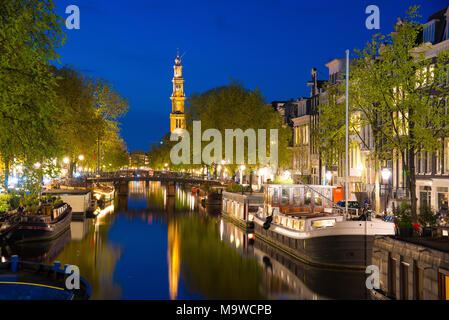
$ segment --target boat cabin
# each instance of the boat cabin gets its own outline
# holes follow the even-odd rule
[[[272,212],[273,208],[278,208],[280,213],[288,215],[294,215],[332,212],[333,204],[333,191],[337,188],[334,186],[312,185],[292,184],[266,184],[264,188],[264,206],[265,212],[270,213]]]

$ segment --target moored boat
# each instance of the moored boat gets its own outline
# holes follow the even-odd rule
[[[271,184],[265,186],[264,204],[255,215],[250,215],[249,220],[254,222],[254,231],[258,237],[270,243],[311,264],[342,268],[364,268],[371,263],[372,249],[375,236],[395,235],[395,224],[378,219],[369,217],[363,221],[351,220],[345,216],[343,210],[334,205],[332,199],[333,186],[279,185]]]
[[[72,217],[72,209],[68,204],[64,203],[56,208],[52,208],[49,214],[29,215],[24,215],[18,216],[19,218],[16,224],[12,225],[7,231],[2,234],[4,241],[22,242],[48,240],[56,238],[69,228]]]
[[[20,261],[17,256],[13,256],[11,260],[0,263],[0,300],[86,300],[90,298],[91,291],[89,283],[85,279],[79,275],[72,278],[80,280],[78,281],[67,278],[72,275],[66,265],[63,270],[57,261],[53,265],[49,265],[33,262]],[[68,288],[67,282],[69,282],[73,288]]]

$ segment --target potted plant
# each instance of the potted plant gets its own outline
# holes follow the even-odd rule
[[[409,237],[413,236],[414,227],[412,221],[416,221],[416,217],[412,216],[410,204],[406,203],[407,202],[402,202],[400,206],[394,209],[394,214],[397,220],[397,225],[399,236],[404,237]]]
[[[398,231],[398,235],[402,237],[412,237],[413,235],[413,229],[414,231],[413,225],[411,222],[407,221],[400,221],[397,223]]]
[[[438,217],[436,213],[431,208],[426,206],[421,208],[420,211],[418,218],[419,223],[422,225],[422,235],[425,236],[431,236],[432,234],[432,227],[436,225],[437,223]]]

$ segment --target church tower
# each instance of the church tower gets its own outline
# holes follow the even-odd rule
[[[173,92],[170,98],[172,102],[172,111],[170,115],[170,132],[172,132],[178,128],[186,129],[184,109],[185,97],[183,88],[184,80],[182,76],[182,69],[181,60],[178,54],[175,60],[174,71],[174,76],[172,80],[173,86]]]

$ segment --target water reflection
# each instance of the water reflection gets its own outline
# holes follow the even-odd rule
[[[305,265],[260,241],[232,224],[222,220],[220,216],[201,210],[196,197],[186,188],[179,186],[169,192],[166,185],[159,182],[130,182],[128,197],[115,197],[114,203],[101,210],[95,219],[88,219],[82,222],[73,222],[70,231],[49,244],[33,244],[23,248],[13,247],[2,248],[2,255],[18,254],[24,258],[47,262],[59,261],[63,264],[73,264],[79,266],[82,275],[92,284],[92,299],[308,299],[365,298],[364,273],[338,272],[318,269]]]
[[[168,254],[167,254],[169,273],[169,283],[170,299],[173,300],[177,298],[179,277],[180,265],[180,239],[177,224],[175,221],[171,220],[168,224]]]

